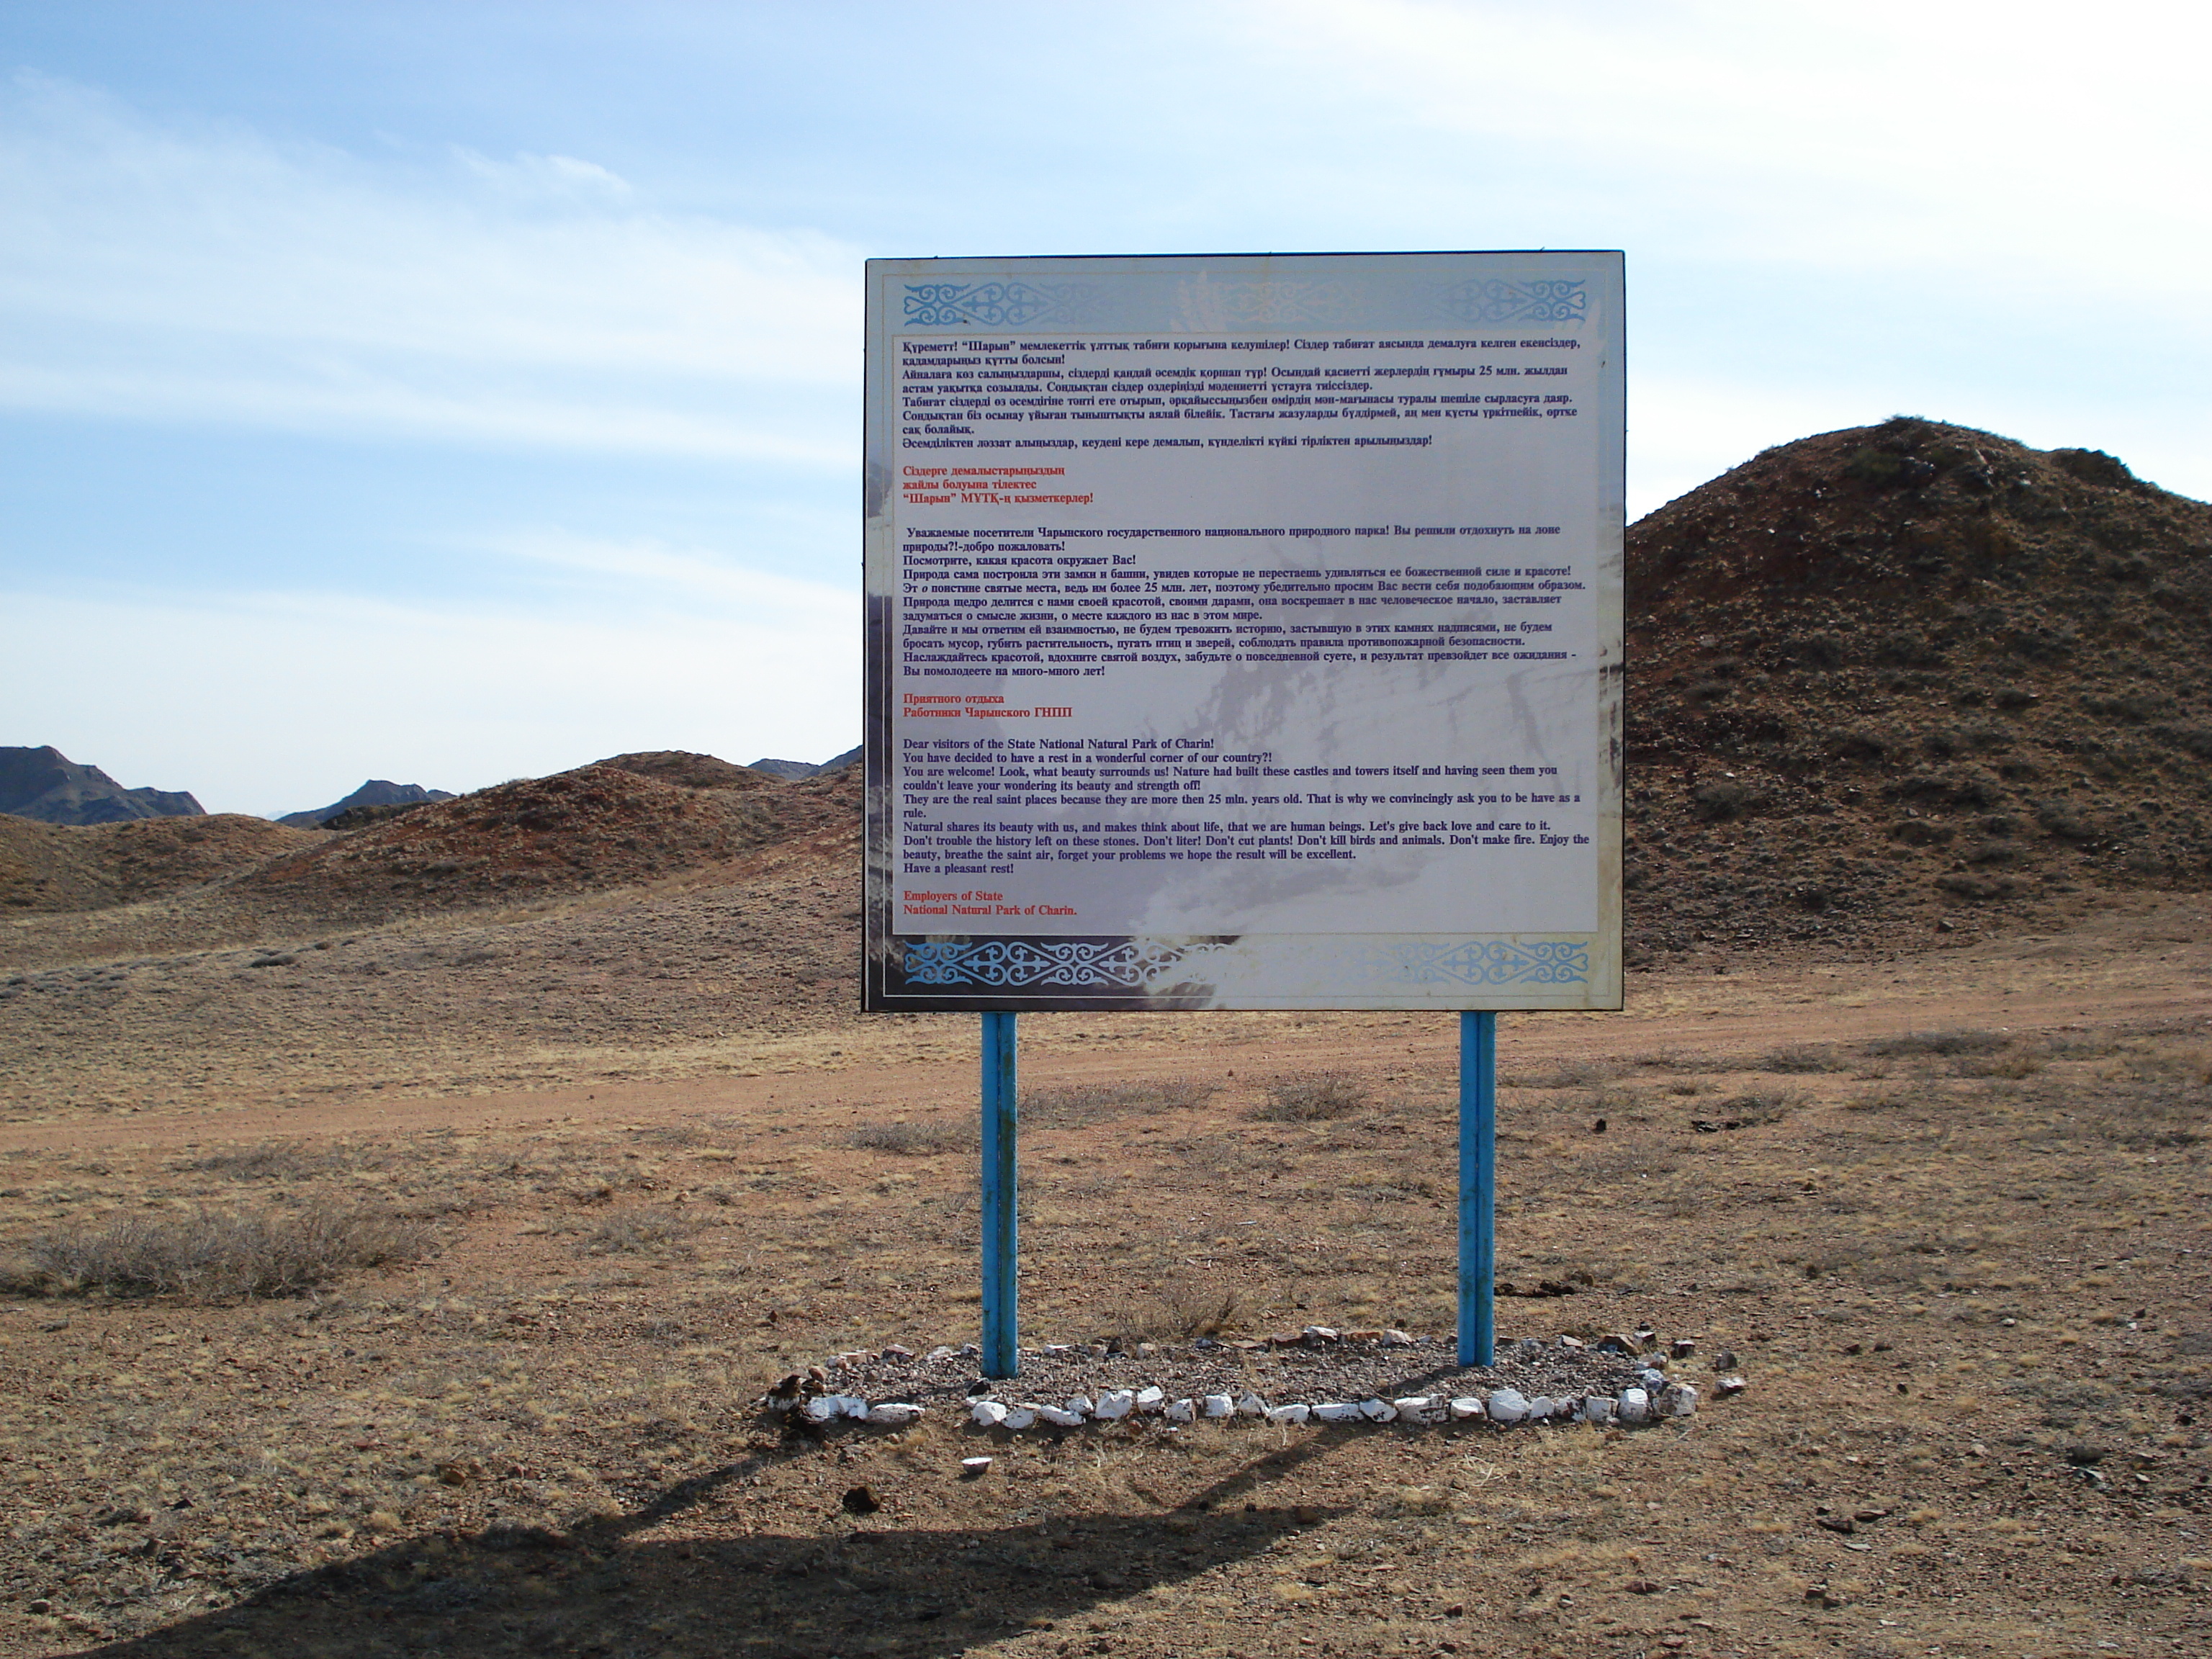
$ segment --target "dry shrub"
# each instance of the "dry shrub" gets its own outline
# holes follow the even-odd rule
[[[1368,1097],[1364,1085],[1340,1073],[1291,1076],[1278,1079],[1268,1085],[1268,1099],[1249,1115],[1255,1121],[1278,1122],[1305,1122],[1336,1120],[1353,1115],[1367,1103]]]
[[[1947,1057],[1994,1054],[2011,1046],[2014,1038],[2003,1032],[1971,1030],[1952,1030],[1910,1032],[1893,1037],[1872,1040],[1863,1046],[1868,1054],[1881,1057],[1942,1056]]]
[[[16,1287],[42,1294],[102,1292],[112,1296],[173,1295],[204,1300],[297,1294],[333,1279],[347,1270],[418,1258],[431,1246],[430,1229],[381,1209],[320,1202],[291,1212],[240,1215],[202,1212],[188,1218],[124,1216],[99,1227],[82,1227],[40,1237],[30,1247],[27,1269],[16,1277]]]
[[[1113,1328],[1100,1334],[1126,1344],[1141,1340],[1171,1341],[1218,1336],[1246,1327],[1255,1310],[1244,1291],[1212,1280],[1176,1280],[1143,1300],[1119,1309],[1113,1317]]]
[[[1122,1084],[1094,1084],[1060,1085],[1023,1091],[1018,1108],[1025,1126],[1046,1130],[1082,1127],[1114,1114],[1138,1110],[1180,1110],[1200,1106],[1219,1091],[1220,1084],[1196,1079],[1169,1079]]]
[[[1778,1123],[1808,1103],[1810,1097],[1803,1091],[1776,1090],[1742,1094],[1717,1103],[1709,1109],[1711,1116],[1698,1120],[1728,1130]]]
[[[864,1124],[852,1130],[848,1143],[857,1149],[883,1152],[899,1156],[924,1156],[976,1150],[980,1145],[980,1126],[973,1120],[963,1118],[947,1121],[909,1122],[905,1121]]]
[[[678,1242],[696,1230],[696,1224],[675,1211],[653,1206],[643,1206],[610,1212],[582,1240],[583,1249],[591,1254],[646,1253]]]

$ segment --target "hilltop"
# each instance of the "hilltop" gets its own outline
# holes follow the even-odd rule
[[[292,827],[315,828],[360,809],[404,808],[423,803],[455,799],[451,792],[428,788],[416,784],[398,784],[387,780],[368,779],[357,789],[327,806],[286,814],[275,821]]]
[[[1629,532],[1628,919],[1632,958],[1795,943],[1910,947],[1942,930],[2001,926],[2053,899],[2095,887],[2203,887],[2212,875],[2212,722],[2204,620],[2212,603],[2212,508],[2137,480],[2119,459],[2092,449],[2036,450],[1986,432],[1902,416],[1875,427],[1828,433],[1770,450],[1641,520]]]

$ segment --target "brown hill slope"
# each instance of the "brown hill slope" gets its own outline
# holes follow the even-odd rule
[[[23,916],[0,935],[0,967],[17,969],[308,937],[325,931],[620,902],[622,893],[741,880],[732,864],[770,848],[856,871],[860,780],[856,774],[744,789],[691,789],[597,763],[549,778],[512,782],[341,834],[259,826],[285,838],[285,851],[231,868],[224,878],[152,904],[63,916]]]
[[[698,788],[667,782],[610,763],[595,763],[551,777],[514,782],[427,807],[262,865],[236,879],[240,894],[268,895],[292,912],[364,919],[422,911],[459,909],[640,884],[690,872],[856,815],[856,806],[823,787],[780,787],[763,778],[758,787]]]
[[[2212,604],[2212,507],[2147,485],[2100,451],[2033,449],[1973,429],[1899,416],[1878,427],[1825,434],[1769,451],[1642,520],[1629,532],[1629,921],[1631,956],[1802,940],[1908,944],[1977,911],[2015,912],[2085,885],[2206,884],[2212,868],[2212,712],[2204,621]]]
[[[147,818],[87,826],[52,824],[0,814],[0,911],[21,915],[94,910],[179,892],[262,860],[318,842],[316,835],[246,815],[220,814]]]

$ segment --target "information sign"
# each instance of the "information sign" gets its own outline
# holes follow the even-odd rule
[[[1617,252],[880,260],[868,265],[866,522],[867,854],[866,1006],[880,1011],[1220,1008],[1591,1009],[1619,1007],[1622,655],[1622,272]]]

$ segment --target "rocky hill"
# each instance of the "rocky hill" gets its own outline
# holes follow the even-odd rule
[[[71,762],[56,748],[46,747],[0,746],[0,813],[52,823],[85,825],[204,814],[204,808],[189,793],[124,787],[98,768]]]
[[[764,757],[751,763],[753,769],[787,781],[831,775],[857,763],[862,756],[862,749],[857,746],[824,763],[814,763]]]
[[[428,788],[415,784],[399,784],[386,780],[369,779],[352,793],[329,805],[284,815],[275,821],[293,827],[314,828],[355,810],[410,805],[454,799],[453,793]]]
[[[2113,456],[2086,449],[2038,451],[1985,432],[1901,416],[1875,427],[1826,434],[1772,449],[1643,519],[1629,532],[1628,917],[1631,958],[1794,942],[1906,945],[2024,910],[2084,887],[2212,884],[2212,508],[2139,481]]]

